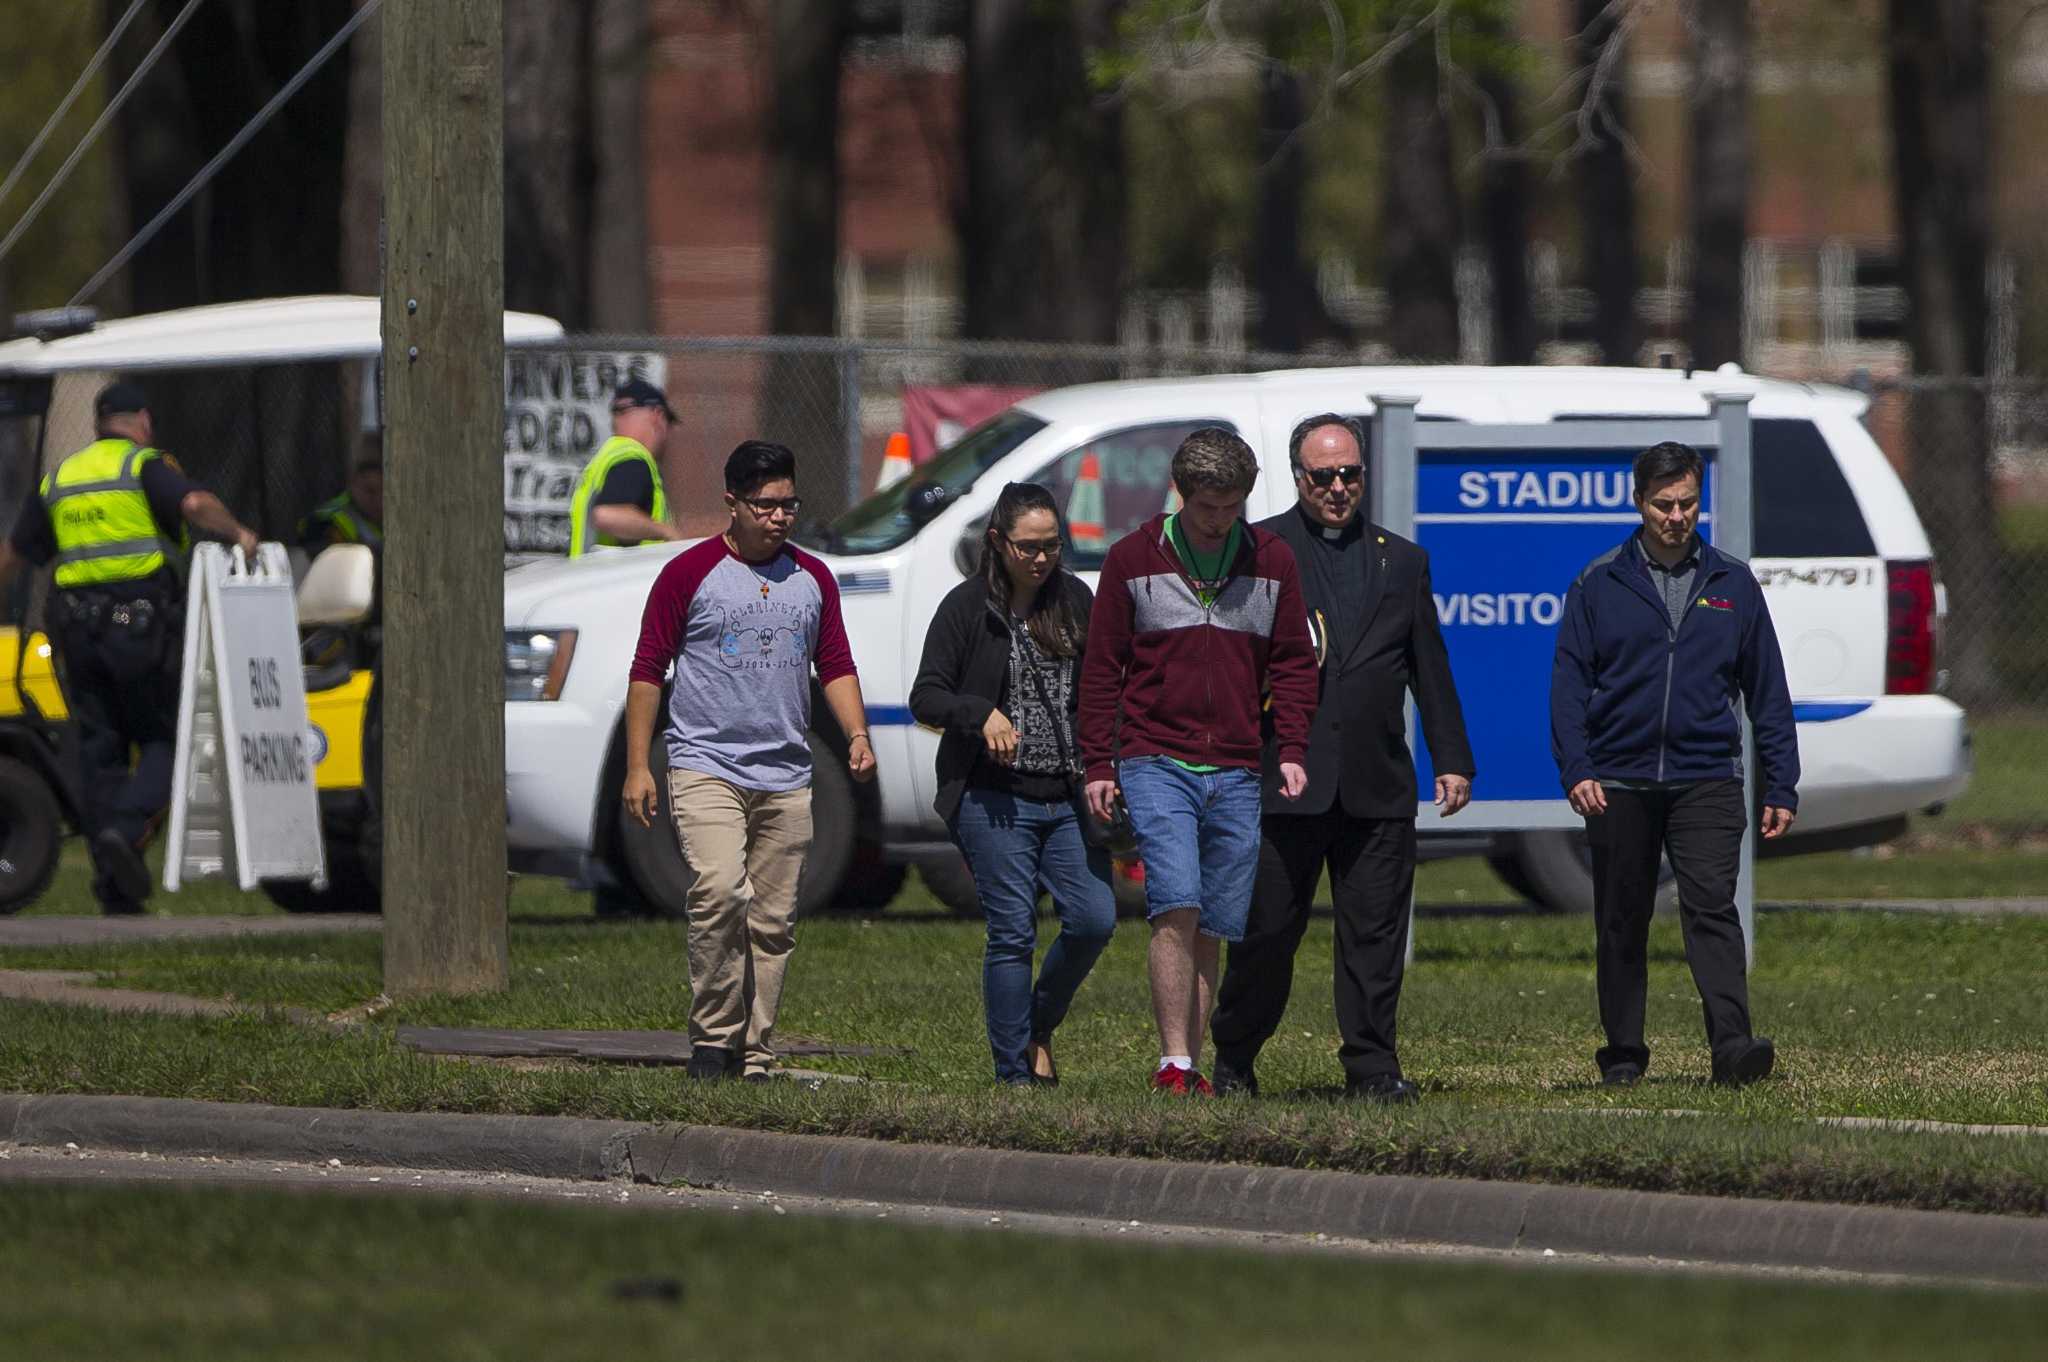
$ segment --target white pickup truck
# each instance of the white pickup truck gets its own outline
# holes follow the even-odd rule
[[[1559,367],[1515,368],[1339,368],[1088,385],[1039,393],[972,430],[906,480],[876,494],[804,539],[834,570],[868,708],[880,779],[855,788],[838,760],[820,760],[814,798],[816,839],[802,897],[806,908],[872,906],[892,896],[907,861],[951,852],[933,808],[936,735],[914,724],[906,697],[937,602],[962,578],[999,489],[1008,481],[1033,480],[1069,499],[1089,461],[1099,477],[1104,537],[1071,544],[1066,564],[1091,581],[1107,547],[1166,503],[1170,455],[1197,425],[1227,424],[1259,450],[1263,472],[1246,513],[1260,519],[1292,503],[1286,438],[1302,416],[1330,410],[1372,419],[1372,391],[1420,395],[1419,418],[1495,424],[1705,416],[1707,391],[1752,393],[1755,570],[1768,594],[1794,693],[1803,770],[1800,820],[1774,854],[1871,844],[1899,834],[1909,813],[1939,805],[1966,787],[1971,763],[1963,710],[1939,693],[1937,644],[1945,603],[1927,536],[1900,481],[1860,421],[1866,400],[1852,391],[1718,373]],[[507,784],[513,869],[618,885],[659,907],[678,910],[688,877],[666,828],[650,835],[620,816],[623,693],[643,602],[653,578],[677,546],[655,546],[521,566],[506,577]],[[1591,904],[1582,836],[1570,832],[1468,833],[1423,817],[1422,855],[1486,854],[1508,883],[1542,906],[1565,911]],[[1494,685],[1547,685],[1547,677],[1458,677],[1468,710]],[[972,891],[938,859],[927,877],[950,899]],[[841,739],[819,704],[813,750],[836,755]]]

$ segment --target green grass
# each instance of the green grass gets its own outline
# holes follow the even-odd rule
[[[1945,1355],[1963,1337],[1973,1358],[2037,1356],[2040,1299],[2021,1292],[1689,1277],[1543,1265],[1358,1260],[1354,1258],[910,1227],[867,1220],[737,1215],[721,1207],[688,1213],[378,1195],[19,1186],[0,1188],[1,1328],[18,1356],[56,1361],[121,1356],[212,1362],[241,1358],[356,1359],[375,1357],[602,1359],[669,1357],[822,1359],[1145,1358],[1175,1354],[1197,1339],[1202,1354],[1247,1359],[1356,1358],[1363,1335],[1377,1355],[1416,1359],[1496,1356],[1581,1362],[1649,1356],[1900,1359]],[[675,1282],[680,1299],[619,1298],[622,1284]]]
[[[1064,1086],[1043,1095],[992,1091],[980,1017],[979,925],[932,917],[824,918],[804,923],[781,1018],[787,1034],[910,1052],[803,1060],[804,1065],[880,1081],[822,1089],[687,1084],[676,1071],[565,1065],[540,1069],[429,1059],[396,1044],[396,1023],[577,1028],[680,1028],[687,1008],[682,925],[523,919],[512,927],[512,984],[498,997],[409,1001],[355,1032],[327,1033],[256,1012],[221,1021],[114,1016],[50,1006],[1,1006],[0,1090],[116,1093],[383,1109],[556,1113],[1048,1150],[2047,1213],[2048,1140],[1832,1129],[1810,1119],[1836,1115],[2048,1126],[2048,992],[2048,919],[1787,911],[1764,915],[1752,999],[1758,1030],[1779,1040],[1782,1077],[1745,1093],[1708,1087],[1699,1015],[1675,922],[1658,922],[1652,940],[1649,1082],[1627,1093],[1593,1084],[1597,1031],[1590,922],[1519,914],[1425,914],[1402,1011],[1403,1060],[1428,1097],[1418,1110],[1386,1113],[1331,1100],[1338,1079],[1328,918],[1310,926],[1286,1023],[1259,1063],[1267,1101],[1185,1105],[1155,1102],[1142,1088],[1155,1058],[1140,926],[1120,930],[1058,1037]],[[123,985],[333,1011],[379,991],[379,942],[346,935],[0,952],[0,966],[92,969]]]
[[[2048,828],[2048,713],[2004,715],[1971,722],[1976,767],[1968,790],[1939,817],[1920,821],[1921,829],[1937,832],[1956,823],[1972,822],[2003,826]]]

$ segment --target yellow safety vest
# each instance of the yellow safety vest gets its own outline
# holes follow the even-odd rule
[[[51,521],[57,548],[55,583],[61,588],[139,581],[162,571],[181,552],[178,545],[162,536],[143,490],[141,474],[145,463],[160,453],[122,438],[105,438],[68,457],[41,484],[41,497]]]
[[[349,495],[345,492],[318,506],[306,519],[300,533],[301,540],[308,537],[314,528],[323,522],[339,532],[338,542],[361,543],[380,551],[382,544],[381,527],[357,510]]]
[[[638,441],[622,436],[613,436],[605,442],[587,466],[574,494],[570,510],[571,526],[570,558],[578,557],[596,547],[617,547],[622,542],[612,536],[599,532],[591,522],[592,500],[614,467],[636,460],[644,463],[650,472],[653,490],[653,501],[648,513],[655,521],[666,519],[666,502],[660,471],[650,451]]]

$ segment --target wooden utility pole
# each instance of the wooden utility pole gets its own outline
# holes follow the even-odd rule
[[[385,990],[393,996],[501,990],[508,976],[502,671],[503,171],[502,0],[387,0],[383,10],[383,194],[387,227],[382,305],[387,503],[382,671]]]

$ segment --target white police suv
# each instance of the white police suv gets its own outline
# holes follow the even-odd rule
[[[1247,513],[1259,519],[1293,503],[1286,439],[1302,416],[1329,410],[1373,420],[1372,392],[1419,395],[1419,420],[1523,424],[1706,416],[1708,392],[1751,393],[1755,520],[1752,566],[1768,595],[1794,694],[1803,771],[1800,817],[1791,835],[1768,850],[1785,854],[1870,844],[1898,835],[1909,812],[1940,806],[1968,784],[1969,741],[1961,708],[1940,694],[1937,646],[1945,602],[1927,537],[1901,483],[1860,421],[1867,401],[1854,391],[1715,373],[1599,368],[1442,367],[1322,369],[1087,385],[1039,393],[977,427],[907,478],[800,539],[834,569],[867,703],[880,779],[858,788],[845,778],[838,732],[817,703],[816,838],[802,896],[805,908],[874,906],[894,894],[907,860],[949,852],[933,808],[936,735],[913,724],[906,698],[935,606],[971,567],[991,505],[1006,481],[1034,480],[1081,507],[1066,564],[1091,580],[1109,545],[1168,503],[1170,456],[1188,431],[1215,423],[1235,429],[1261,454],[1262,472]],[[618,884],[659,907],[679,909],[689,880],[666,826],[649,833],[621,814],[623,699],[645,594],[675,546],[653,546],[530,564],[508,573],[505,598],[509,836],[514,869]],[[1423,813],[1423,855],[1485,854],[1509,883],[1542,906],[1563,910],[1590,906],[1590,882],[1580,834],[1565,832],[1471,833]],[[1551,627],[1540,606],[1570,583],[1526,583],[1527,591],[1447,592],[1440,565],[1437,602],[1456,669],[1463,635],[1496,626]],[[1530,496],[1579,496],[1583,514],[1613,519],[1617,543],[1633,519],[1625,485],[1591,474],[1567,488],[1539,480]],[[1548,674],[1504,675],[1477,665],[1457,674],[1468,715],[1503,688],[1547,687]],[[960,875],[926,874],[948,898],[972,894]],[[1462,494],[1524,498],[1483,480]],[[1479,750],[1475,798],[1487,797],[1487,752]]]

